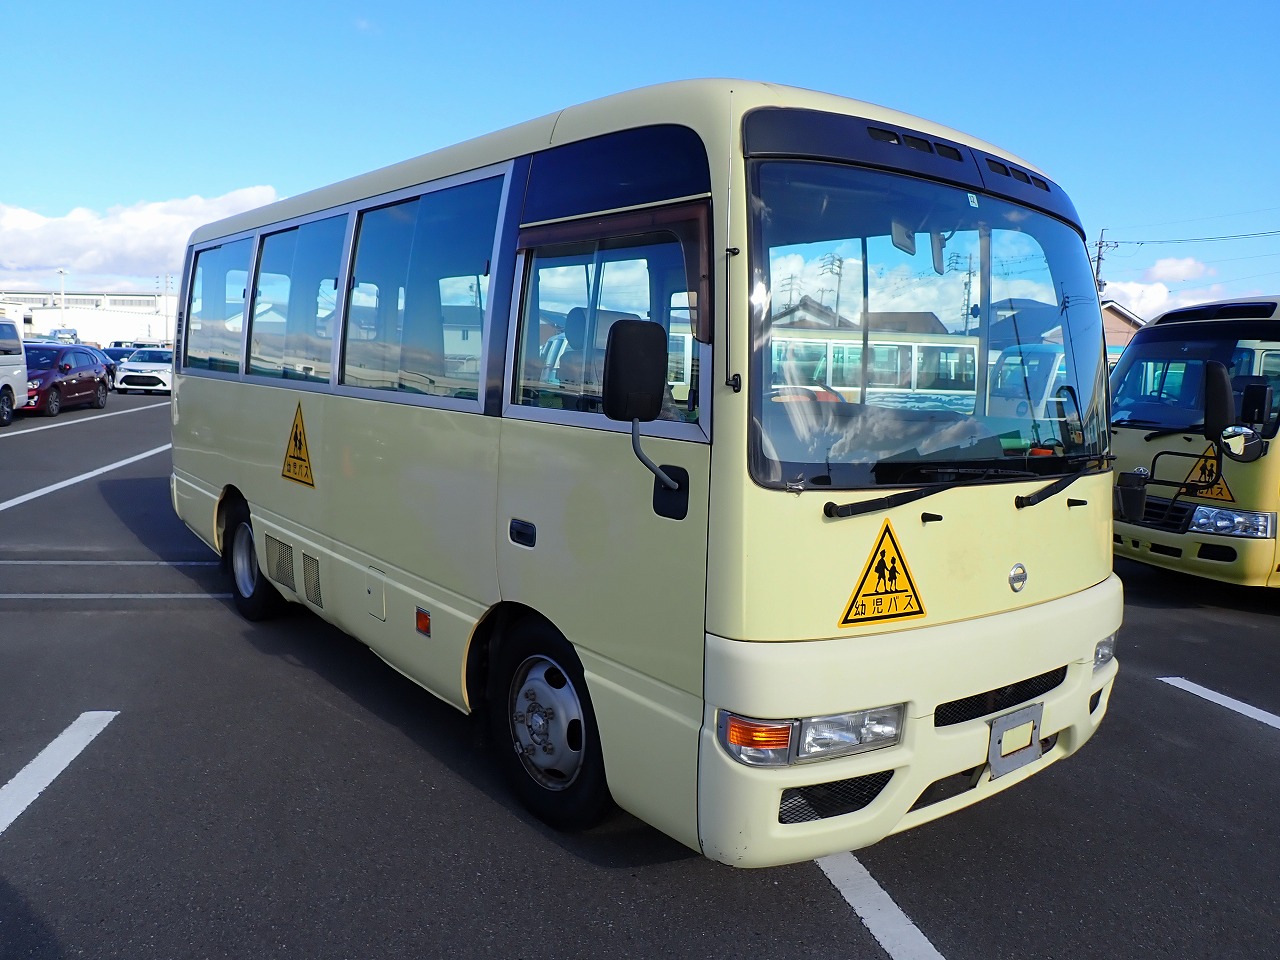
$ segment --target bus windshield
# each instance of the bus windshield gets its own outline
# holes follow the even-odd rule
[[[1275,436],[1280,403],[1280,342],[1271,331],[1259,330],[1259,323],[1207,323],[1188,330],[1189,324],[1157,325],[1144,329],[1122,356],[1112,377],[1114,425],[1148,430],[1193,428],[1197,432],[1203,427],[1203,390],[1205,362],[1213,360],[1225,365],[1231,378],[1237,414],[1241,422],[1262,426],[1264,436]],[[1245,411],[1244,390],[1252,384],[1272,387],[1271,409],[1264,411]]]
[[[753,164],[752,472],[757,481],[770,486],[846,488],[1069,474],[1081,470],[1106,453],[1106,362],[1096,290],[1081,236],[1061,221],[1023,206],[935,182],[832,163],[767,160]]]

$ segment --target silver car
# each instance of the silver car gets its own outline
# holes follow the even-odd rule
[[[171,393],[172,385],[173,351],[169,349],[145,348],[135,351],[116,367],[115,389],[118,393],[126,394],[131,390],[138,390],[147,393],[158,391]]]

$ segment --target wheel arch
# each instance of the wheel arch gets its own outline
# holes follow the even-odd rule
[[[552,621],[534,608],[518,602],[503,601],[490,608],[476,625],[467,649],[464,680],[466,700],[472,712],[483,712],[488,708],[487,691],[491,666],[503,642],[517,631],[534,623],[540,624],[553,631],[576,652],[574,645]]]

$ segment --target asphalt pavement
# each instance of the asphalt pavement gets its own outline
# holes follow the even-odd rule
[[[540,825],[512,801],[479,744],[475,723],[411,684],[356,641],[301,610],[259,625],[238,618],[214,555],[177,520],[169,503],[168,399],[112,395],[106,409],[67,411],[55,420],[23,417],[0,433],[0,958],[522,957],[861,958],[988,960],[995,958],[1253,958],[1274,956],[1280,936],[1277,882],[1280,827],[1272,815],[1280,757],[1280,651],[1280,598],[1122,564],[1127,615],[1119,646],[1121,671],[1103,728],[1079,754],[985,803],[849,855],[890,908],[878,913],[816,863],[747,872],[712,863],[621,812],[587,834],[565,836]],[[62,750],[63,767],[4,824],[26,782]],[[67,748],[86,723],[97,732]]]

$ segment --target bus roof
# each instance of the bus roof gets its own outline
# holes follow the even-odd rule
[[[1150,324],[1164,324],[1218,320],[1259,319],[1270,319],[1274,317],[1280,304],[1280,298],[1272,296],[1217,301],[1180,308],[1165,313],[1151,321]]]
[[[1034,166],[986,142],[953,129],[885,107],[830,94],[762,82],[706,78],[658,84],[594,100],[302,194],[198,228],[189,239],[192,245],[231,235],[487,166],[552,147],[630,128],[672,123],[689,127],[701,136],[714,157],[742,152],[741,119],[746,113],[765,107],[790,108],[856,116],[947,140],[1019,165],[1039,179],[1046,176]],[[1010,173],[998,161],[986,160],[990,170],[1009,179]],[[712,177],[720,180],[729,174],[722,163],[713,166]]]

